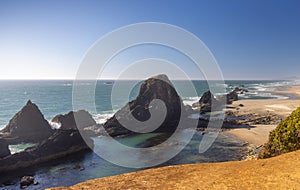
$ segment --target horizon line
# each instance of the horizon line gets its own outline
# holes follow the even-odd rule
[[[77,80],[82,81],[92,81],[96,79],[83,79],[65,78],[26,78],[23,79],[19,78],[14,79],[12,78],[0,78],[0,81],[58,81],[62,80],[69,81],[73,81]],[[295,81],[300,79],[260,79],[262,78],[254,79],[246,79],[240,78],[242,79],[224,79],[224,81],[228,80],[235,81],[260,81],[272,81],[276,80],[281,81]],[[206,79],[193,78],[190,80],[197,81],[212,81],[217,79],[206,80]],[[118,80],[124,81],[133,80],[146,80],[144,79],[130,78],[126,78],[124,79],[120,79]],[[103,78],[99,79],[98,77],[97,81],[106,80],[113,80],[113,81],[117,80],[119,79],[114,78]],[[177,78],[179,79],[172,79],[175,80],[185,80],[187,79],[183,79]],[[150,78],[152,77],[147,77]]]

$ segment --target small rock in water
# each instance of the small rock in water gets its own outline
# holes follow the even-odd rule
[[[34,177],[32,176],[23,176],[21,179],[20,184],[20,186],[22,189],[26,188],[32,184],[34,184]]]
[[[83,171],[85,168],[79,165],[75,165],[73,168],[73,169],[77,169],[78,170]]]
[[[37,185],[40,183],[38,181],[33,181],[35,182],[32,184]]]

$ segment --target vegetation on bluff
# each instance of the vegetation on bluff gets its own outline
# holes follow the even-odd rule
[[[300,149],[300,108],[296,109],[298,110],[293,111],[291,115],[284,120],[270,133],[268,142],[264,145],[259,155],[259,158],[267,158],[275,156]]]

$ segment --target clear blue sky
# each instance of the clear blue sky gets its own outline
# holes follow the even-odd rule
[[[28,1],[1,0],[0,5],[0,78],[5,79],[70,78],[74,78],[79,65],[86,51],[94,42],[107,33],[122,26],[139,22],[163,22],[179,26],[193,33],[203,41],[213,53],[219,64],[226,79],[280,79],[299,75],[300,67],[300,1],[296,0],[283,1],[271,0],[236,0],[178,1],[160,1],[156,0],[152,1],[139,0],[135,1],[67,1],[62,0],[36,1]]]

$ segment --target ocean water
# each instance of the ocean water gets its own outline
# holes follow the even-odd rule
[[[26,189],[32,190],[37,189],[43,189],[48,187],[65,186],[69,186],[86,180],[121,174],[139,170],[137,169],[128,168],[115,165],[103,159],[94,153],[92,152],[77,154],[39,166],[34,166],[28,169],[21,170],[16,173],[8,174],[0,176],[0,181],[5,181],[13,184],[1,187],[0,189],[10,190],[19,189],[19,181],[22,176],[27,175],[34,175],[35,179],[40,184],[36,186],[30,186]],[[200,133],[196,133],[190,142],[180,153],[170,160],[156,167],[172,165],[197,163],[212,162],[220,162],[237,160],[241,159],[241,153],[245,148],[240,140],[222,133],[218,137],[210,149],[203,154],[199,154],[198,149],[202,136]],[[142,143],[146,138],[141,138],[141,136],[134,136],[136,137],[125,138],[121,141],[131,142],[131,145]],[[101,140],[97,142],[100,148],[102,144],[105,147],[105,140]],[[115,156],[122,158],[122,152],[116,152]],[[85,169],[83,170],[76,169],[77,165]]]
[[[72,81],[0,81],[0,128],[5,126],[17,111],[21,109],[29,99],[36,103],[47,120],[51,120],[55,115],[68,113],[72,108]],[[120,174],[137,170],[114,165],[104,160],[94,153],[90,153],[75,155],[71,157],[41,166],[28,169],[13,174],[0,176],[0,181],[9,180],[15,184],[0,188],[1,189],[14,189],[18,188],[18,181],[21,176],[26,175],[34,175],[41,185],[28,187],[28,189],[41,189],[54,186],[66,186],[81,182],[90,179]],[[198,150],[199,144],[202,138],[201,134],[197,132],[187,146],[175,157],[160,166],[195,163],[237,160],[241,158],[241,153],[245,148],[243,144],[239,139],[220,133],[211,148],[203,154],[199,154]],[[99,123],[104,123],[118,109],[125,105],[125,103],[135,98],[138,92],[140,83],[132,90],[129,97],[123,96],[120,93],[120,98],[112,106],[111,99],[111,93],[114,81],[98,81],[95,90],[95,98],[96,112],[91,111],[88,106],[84,108],[92,113],[95,119]],[[273,94],[273,91],[278,87],[284,88],[286,86],[296,84],[300,84],[299,81],[226,81],[226,90],[230,91],[235,87],[242,87],[250,91],[240,96],[241,99],[281,99],[294,98],[290,95]],[[183,89],[179,93],[185,103],[190,105],[198,100],[204,92],[208,90],[208,86],[206,81],[193,81],[198,96],[193,96],[193,93],[184,90],[185,85],[185,81],[172,81],[176,89]],[[141,136],[130,137],[122,139],[125,144],[134,146],[152,137],[154,135],[139,135]],[[11,145],[10,148],[13,153],[20,151],[32,145],[32,144]],[[98,147],[105,146],[105,139],[94,139]],[[89,81],[83,81],[79,84],[84,88],[89,86],[93,83]],[[77,164],[85,168],[81,171],[74,169]],[[122,81],[124,86],[129,85],[130,81]],[[120,153],[116,153],[116,156],[121,157]]]
[[[48,81],[33,81],[29,80],[23,81],[18,80],[14,81],[10,80],[0,80],[0,128],[2,128],[6,125],[16,112],[18,112],[26,103],[29,99],[36,103],[47,120],[51,120],[55,115],[68,113],[69,111],[73,110],[72,101],[72,89],[73,81],[54,80]],[[96,114],[91,107],[83,107],[91,112],[99,123],[103,123],[109,117],[118,109],[125,105],[129,101],[133,99],[137,96],[139,88],[138,84],[131,92],[130,97],[120,94],[119,99],[112,106],[111,99],[111,93],[114,81],[98,81],[95,90],[95,96]],[[264,98],[271,99],[286,99],[290,97],[272,93],[276,87],[285,86],[293,84],[300,84],[300,81],[225,81],[227,91],[231,91],[233,87],[243,87],[250,91],[240,96],[241,99],[260,99]],[[178,92],[184,101],[184,103],[190,105],[195,102],[198,101],[202,94],[209,89],[206,81],[193,81],[198,96],[194,96],[194,94],[184,89],[185,85],[185,81],[172,81],[176,89],[181,89]],[[83,81],[79,84],[84,88],[93,84],[89,81]],[[124,87],[132,83],[129,81],[123,81]]]

